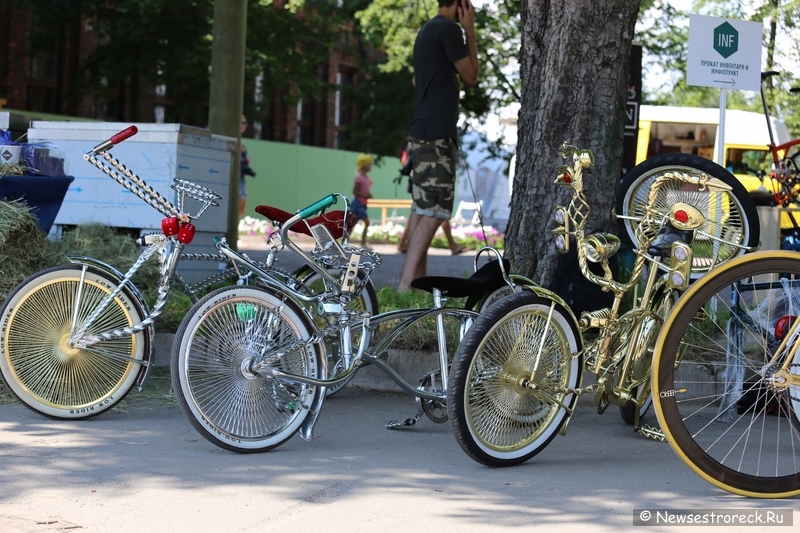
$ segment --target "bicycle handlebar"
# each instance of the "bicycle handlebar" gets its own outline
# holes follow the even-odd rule
[[[136,125],[132,125],[127,128],[115,134],[110,138],[94,147],[92,153],[96,154],[107,150],[113,146],[120,143],[138,133],[138,129]]]
[[[138,128],[134,125],[129,126],[129,127],[114,135],[109,139],[111,143],[115,145],[129,138],[138,133]]]
[[[337,198],[335,194],[331,194],[307,207],[298,211],[298,214],[301,219],[306,219],[321,212],[325,209],[334,205],[337,203]]]

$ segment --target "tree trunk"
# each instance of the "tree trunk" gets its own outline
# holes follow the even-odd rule
[[[544,287],[551,281],[557,258],[552,236],[554,206],[566,204],[570,197],[569,190],[554,184],[556,169],[563,161],[556,151],[564,141],[594,151],[595,167],[586,177],[585,189],[592,208],[586,230],[616,232],[616,223],[612,215],[616,188],[621,176],[623,133],[630,52],[640,0],[575,0],[568,2],[524,0],[521,14],[522,44],[520,59],[522,94],[518,125],[517,162],[511,201],[511,213],[506,235],[508,256],[515,271],[529,276]]]

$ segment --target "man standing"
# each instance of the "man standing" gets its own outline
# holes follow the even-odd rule
[[[413,204],[408,226],[409,246],[398,290],[408,290],[413,279],[426,275],[427,252],[436,231],[443,221],[451,218],[454,199],[455,174],[457,157],[457,123],[459,111],[459,88],[455,75],[458,74],[465,85],[476,86],[479,70],[474,23],[475,11],[470,0],[439,0],[438,15],[426,23],[418,34],[414,47],[414,78],[417,107],[409,134],[410,154],[413,162],[412,191]]]

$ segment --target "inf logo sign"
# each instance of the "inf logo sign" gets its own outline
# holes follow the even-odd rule
[[[754,22],[697,15],[692,14],[690,18],[687,65],[687,84],[692,85],[742,90],[760,91],[760,81],[762,46],[761,38],[763,26],[761,22]]]
[[[738,51],[739,33],[731,24],[726,21],[714,29],[713,36],[714,42],[713,47],[722,57],[726,59]]]

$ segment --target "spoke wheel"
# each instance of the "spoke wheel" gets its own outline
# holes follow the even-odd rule
[[[697,232],[692,246],[693,254],[692,278],[697,279],[716,265],[745,253],[740,246],[755,247],[759,244],[760,228],[755,203],[740,182],[727,170],[707,159],[690,154],[669,153],[653,157],[634,167],[621,182],[617,194],[616,212],[620,217],[620,236],[635,248],[640,246],[636,236],[636,229],[645,214],[651,187],[656,179],[668,172],[680,172],[696,176],[703,173],[722,181],[732,188],[730,192],[717,192],[703,191],[680,180],[673,180],[661,189],[654,207],[657,213],[667,215],[674,204],[680,202],[687,203],[700,211],[707,220]],[[660,227],[644,228],[644,232],[648,240],[654,238]]]
[[[209,441],[222,448],[242,453],[266,451],[282,444],[296,433],[308,416],[316,397],[321,391],[318,387],[296,383],[255,371],[258,364],[265,364],[280,371],[320,379],[324,377],[324,352],[321,344],[309,344],[301,342],[310,338],[315,329],[300,307],[292,301],[255,287],[226,287],[211,293],[202,299],[187,313],[176,335],[171,358],[172,383],[180,406],[194,427]]]
[[[0,373],[8,389],[28,407],[46,416],[61,419],[86,418],[100,414],[119,402],[132,388],[141,369],[144,354],[149,352],[150,338],[143,332],[97,343],[85,348],[74,347],[69,344],[72,320],[77,306],[77,323],[81,324],[97,307],[100,302],[117,287],[117,282],[96,270],[87,268],[78,303],[81,274],[81,265],[51,268],[35,274],[18,286],[8,298],[0,311],[0,322],[3,326],[0,336]],[[138,325],[144,320],[145,314],[140,302],[124,289],[101,313],[86,332],[87,336]]]
[[[449,414],[456,439],[464,451],[477,462],[492,466],[508,466],[524,462],[546,447],[564,423],[577,398],[571,390],[579,383],[581,368],[579,357],[571,357],[579,349],[578,334],[574,322],[565,311],[555,304],[550,321],[551,302],[528,292],[511,295],[498,301],[477,318],[460,345],[452,366],[447,401]]]
[[[800,307],[800,260],[794,252],[758,252],[726,263],[698,281],[685,293],[667,319],[656,343],[653,382],[656,412],[665,435],[675,451],[694,471],[711,483],[727,491],[748,496],[775,498],[800,495],[800,425],[798,421],[800,389],[779,373],[786,351],[774,358],[782,336],[780,324],[791,326]],[[800,361],[796,357],[789,367],[789,374],[800,375]]]

